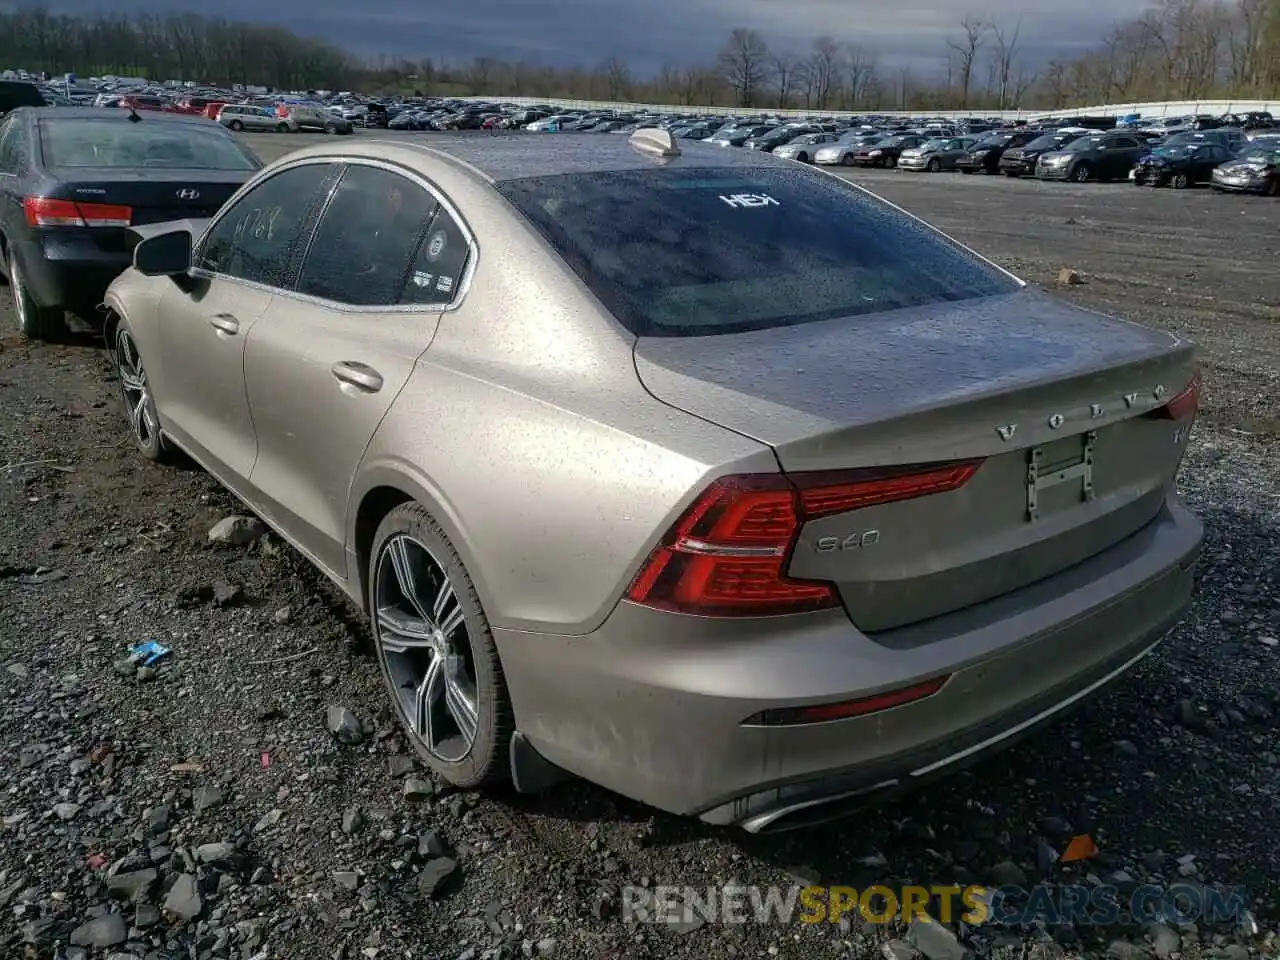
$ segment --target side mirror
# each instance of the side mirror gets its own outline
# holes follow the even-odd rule
[[[185,275],[191,267],[192,249],[192,235],[187,229],[177,229],[139,240],[133,251],[134,269],[146,276],[170,276]]]

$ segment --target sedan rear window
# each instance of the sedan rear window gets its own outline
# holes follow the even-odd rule
[[[258,169],[259,164],[234,138],[226,134],[221,126],[191,122],[144,120],[135,123],[124,119],[71,118],[43,120],[40,124],[40,141],[44,165],[53,168],[157,168],[250,171]]]
[[[687,336],[738,332],[1002,294],[1019,289],[1018,282],[932,229],[844,180],[811,172],[773,169],[665,169],[526,178],[498,184],[498,189],[523,213],[594,293],[632,333],[642,336]]]

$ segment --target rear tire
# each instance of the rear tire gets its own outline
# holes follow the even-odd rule
[[[24,282],[15,254],[11,254],[8,266],[8,272],[19,332],[27,339],[46,342],[59,342],[65,340],[69,334],[64,311],[60,309],[42,307],[37,303]]]
[[[1191,185],[1190,178],[1187,174],[1175,174],[1170,181],[1170,185],[1176,190],[1181,190],[1186,189]]]
[[[326,124],[323,129],[323,133],[326,135],[332,135],[337,133],[337,127],[333,124]]]
[[[229,129],[235,132],[239,132],[243,130],[243,123],[238,120],[234,120],[229,123]]]
[[[283,134],[290,132],[290,128],[288,124],[284,123],[281,123],[276,126],[276,132]]]
[[[110,349],[112,362],[119,382],[121,403],[135,447],[146,459],[156,462],[170,462],[173,458],[174,450],[165,438],[161,429],[157,410],[142,357],[128,325],[121,318],[111,331]]]
[[[472,789],[510,780],[510,742],[515,729],[513,712],[499,656],[472,580],[445,533],[422,505],[410,502],[393,508],[377,527],[369,558],[366,597],[379,664],[396,713],[416,750],[435,773],[459,789]],[[440,646],[449,652],[439,672],[461,679],[461,684],[445,679],[437,709],[426,711],[434,720],[426,725],[411,722],[408,710],[423,703],[413,698],[418,688],[427,688],[426,668],[439,654],[424,646],[395,650],[396,634],[384,628],[405,605],[421,608],[431,626],[458,620],[443,636]],[[458,691],[474,696],[474,731],[468,738],[462,724],[452,722]],[[401,588],[403,570],[410,569],[418,603],[411,604]],[[448,600],[439,604],[446,584],[450,588]],[[430,743],[445,734],[454,734],[442,742]]]

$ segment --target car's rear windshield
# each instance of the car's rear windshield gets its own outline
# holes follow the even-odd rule
[[[113,118],[51,118],[40,122],[40,143],[45,166],[53,168],[158,168],[244,171],[257,169],[258,165],[250,153],[218,125],[189,122],[169,122],[146,119],[136,122]]]
[[[1028,150],[1051,150],[1060,145],[1069,142],[1075,135],[1053,134],[1038,137],[1030,141],[1026,146]]]
[[[498,184],[498,189],[526,217],[593,292],[633,334],[644,336],[691,336],[745,331],[1002,294],[1019,289],[1021,284],[937,232],[845,181],[819,173],[763,168],[673,168],[528,178]]]

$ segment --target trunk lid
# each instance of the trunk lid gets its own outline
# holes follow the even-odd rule
[[[60,181],[58,189],[50,192],[49,196],[81,203],[130,207],[132,213],[131,224],[142,225],[187,219],[211,218],[221,206],[255,171],[149,169],[134,171],[75,170],[53,169],[50,174]],[[90,231],[103,251],[120,252],[127,248],[126,228],[98,227]]]
[[[657,399],[770,445],[786,473],[888,467],[976,459],[982,464],[960,489],[829,516],[806,523],[789,567],[792,576],[836,582],[853,622],[867,632],[885,630],[952,611],[1010,592],[1085,560],[1137,531],[1158,513],[1181,460],[1186,424],[1148,416],[1188,385],[1195,371],[1191,344],[1167,334],[1077,308],[1031,289],[1004,296],[749,333],[689,338],[640,338],[634,350],[638,375]]]

